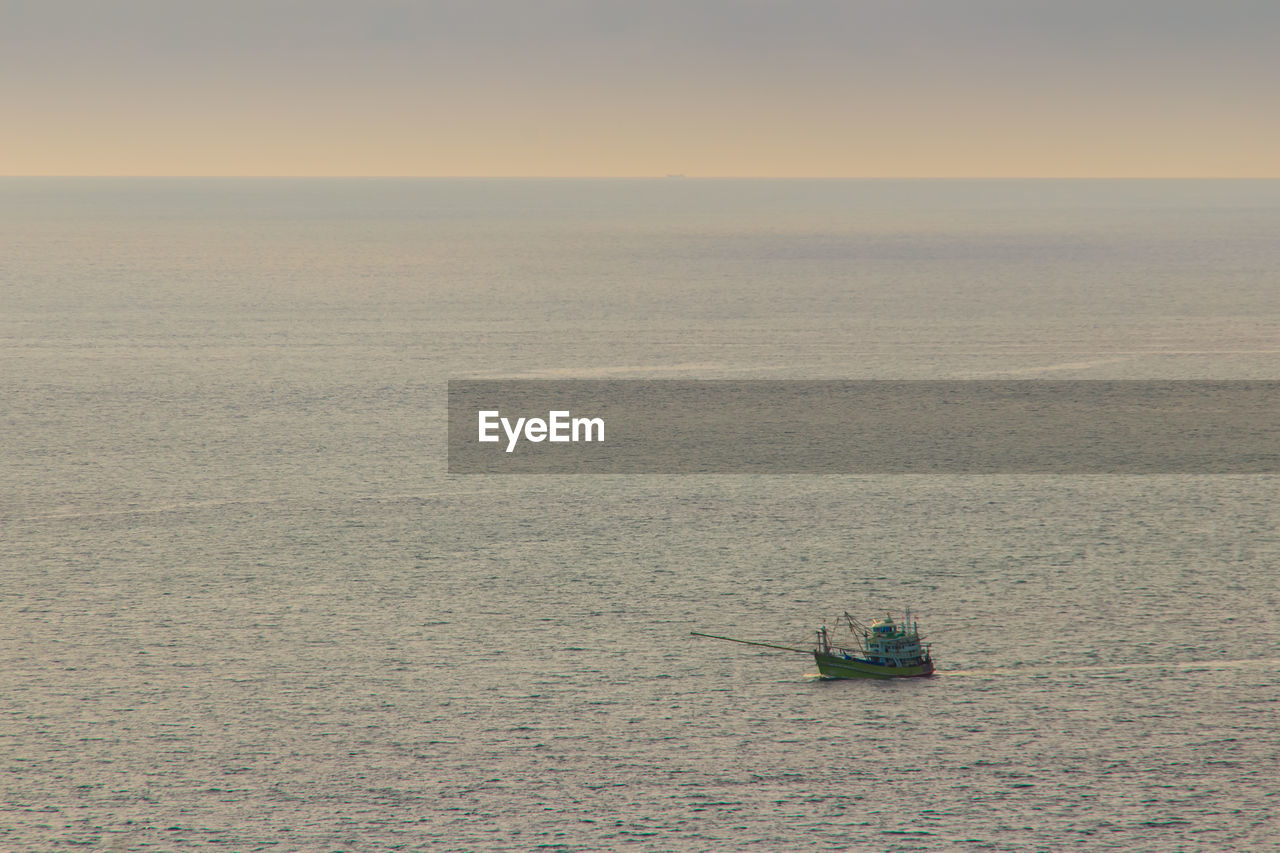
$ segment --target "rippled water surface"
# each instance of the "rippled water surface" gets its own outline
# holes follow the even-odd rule
[[[902,378],[1276,378],[1280,345],[1280,185],[1274,182],[196,181],[0,180],[0,668],[0,849],[455,850],[499,849],[1268,850],[1279,846],[1280,508],[1277,477],[447,476],[444,472],[444,380],[466,376]],[[897,682],[820,682],[811,658],[690,637],[691,630],[803,645],[825,618],[907,606],[934,643],[938,676]]]

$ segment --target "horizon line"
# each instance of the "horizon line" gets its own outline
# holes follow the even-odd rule
[[[0,179],[301,179],[386,180],[698,180],[825,180],[874,181],[878,180],[1001,181],[1090,181],[1113,180],[1152,181],[1184,180],[1189,181],[1255,181],[1280,180],[1280,175],[1225,176],[1207,175],[1014,175],[966,176],[944,175],[713,175],[666,174],[606,175],[571,175],[472,174],[464,175],[395,174],[151,174],[49,173],[45,174],[0,174]]]

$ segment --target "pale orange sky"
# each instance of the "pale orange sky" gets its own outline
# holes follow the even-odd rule
[[[1074,177],[1280,177],[1280,119],[1273,94],[1280,86],[1280,5],[1274,2],[1161,0],[1038,2],[1034,0],[899,0],[895,2],[734,0],[632,3],[581,0],[433,2],[278,0],[209,2],[51,0],[0,5],[0,175],[564,175]]]

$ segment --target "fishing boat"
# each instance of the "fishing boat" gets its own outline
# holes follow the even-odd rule
[[[888,613],[881,619],[874,620],[868,629],[845,612],[837,622],[837,628],[842,625],[846,626],[853,641],[853,648],[834,645],[825,624],[818,632],[818,640],[814,655],[820,673],[826,678],[851,678],[868,677],[885,678],[930,676],[934,670],[929,643],[923,643],[916,623],[907,612],[900,626]]]
[[[813,655],[821,677],[829,679],[923,677],[933,675],[934,667],[929,643],[923,642],[916,623],[907,612],[899,625],[889,613],[865,626],[846,612],[836,620],[834,633],[824,625],[818,630],[815,647],[807,649],[696,632],[690,632],[698,636]]]

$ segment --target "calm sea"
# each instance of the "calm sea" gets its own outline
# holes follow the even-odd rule
[[[1272,850],[1280,846],[1280,478],[1263,476],[665,476],[451,477],[445,473],[445,380],[464,377],[881,378],[1280,378],[1280,182],[295,180],[0,179],[0,849],[221,850]],[[815,681],[811,658],[690,637],[691,629],[798,645],[844,609],[863,617],[910,606],[934,644],[937,677],[888,683]]]

